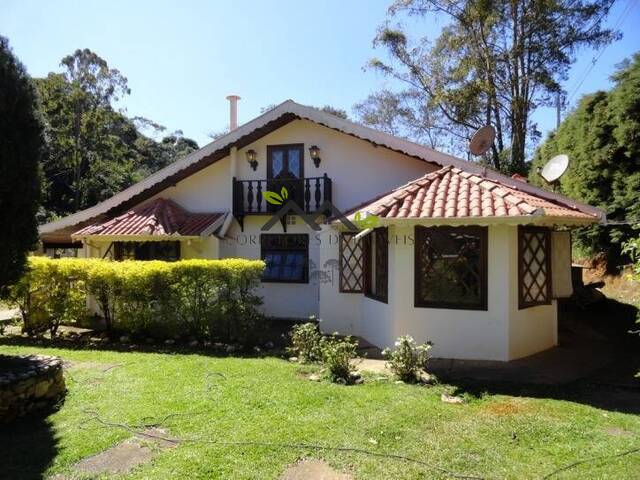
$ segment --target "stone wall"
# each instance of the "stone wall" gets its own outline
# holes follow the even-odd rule
[[[66,390],[61,359],[54,357],[38,355],[16,356],[0,355],[0,423],[9,421],[33,411],[51,407],[64,397]]]

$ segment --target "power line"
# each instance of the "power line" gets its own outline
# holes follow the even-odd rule
[[[601,48],[593,58],[590,64],[586,69],[582,76],[582,77],[570,94],[567,99],[567,103],[570,103],[573,98],[576,94],[599,60],[608,46],[610,44],[604,44]],[[612,30],[616,31],[622,24],[630,12],[632,8],[636,5],[636,1],[630,0],[621,14]]]

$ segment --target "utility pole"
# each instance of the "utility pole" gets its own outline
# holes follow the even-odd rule
[[[557,115],[556,122],[556,130],[559,128],[561,120],[562,95],[559,91],[556,96],[556,111]]]

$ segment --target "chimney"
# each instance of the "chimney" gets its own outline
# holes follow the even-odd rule
[[[230,101],[230,131],[236,130],[238,126],[237,117],[237,104],[241,97],[232,93],[225,98]]]

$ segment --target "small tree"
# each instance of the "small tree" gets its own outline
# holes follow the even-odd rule
[[[13,54],[6,38],[0,37],[0,224],[2,228],[0,232],[0,293],[18,280],[25,270],[27,252],[35,247],[37,239],[36,214],[39,206],[40,188],[38,166],[43,154],[45,143],[42,123],[35,89],[24,67]]]

